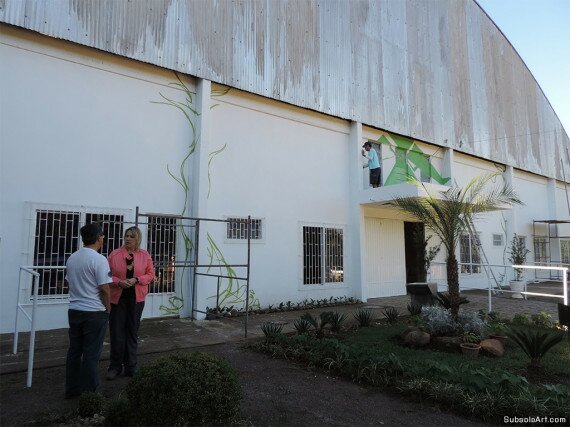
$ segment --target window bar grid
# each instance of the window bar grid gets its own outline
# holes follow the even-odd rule
[[[247,234],[248,226],[248,222],[247,218],[240,218],[237,217],[233,218],[228,218],[226,233],[226,239],[238,239],[245,240],[248,238]],[[251,219],[251,229],[250,233],[251,239],[256,240],[262,239],[262,219]]]
[[[122,236],[123,220],[123,215],[89,213],[70,211],[37,209],[34,242],[33,265],[41,267],[37,269],[40,276],[38,295],[45,296],[61,297],[68,294],[68,285],[65,279],[65,271],[64,267],[70,255],[80,247],[80,238],[79,227],[84,224],[95,221],[102,222],[103,231],[106,237],[104,246],[101,252],[106,257],[116,246],[120,246]],[[49,269],[41,268],[43,266],[60,266],[60,269]]]
[[[149,220],[148,234],[147,238],[149,251],[155,262],[155,269],[156,277],[153,285],[150,290],[151,293],[175,292],[175,269],[174,264],[176,260],[175,247],[176,249],[176,219],[167,217],[151,216]]]
[[[79,214],[75,212],[59,211],[39,209],[36,212],[36,223],[34,239],[34,247],[33,264],[40,267],[45,266],[59,266],[63,267],[69,256],[74,250],[77,241],[74,237],[74,233],[77,228],[77,224],[79,220]],[[62,296],[67,294],[67,284],[65,281],[65,269],[47,269],[37,268],[40,275],[40,281],[38,291],[39,296]]]

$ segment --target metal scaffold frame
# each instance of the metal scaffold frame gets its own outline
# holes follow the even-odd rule
[[[570,239],[570,235],[558,235],[558,232],[552,234],[552,225],[566,224],[570,225],[570,220],[533,220],[533,247],[536,252],[536,244],[537,238],[547,238],[547,254],[546,261],[538,262],[535,259],[535,264],[540,265],[547,265],[545,266],[557,265],[562,266],[562,259],[552,261],[552,246],[554,242],[557,242],[560,247],[560,239]],[[547,228],[547,234],[537,234],[537,224],[545,224]],[[549,280],[560,280],[557,270],[549,270]],[[537,276],[537,270],[535,270],[535,279],[539,279]],[[558,274],[555,277],[554,274]]]
[[[192,268],[192,274],[191,293],[192,295],[190,309],[192,321],[196,319],[196,313],[212,314],[197,308],[197,276],[213,277],[217,277],[216,302],[216,309],[219,305],[220,289],[220,279],[226,279],[241,280],[245,281],[246,287],[244,332],[244,336],[247,338],[248,332],[250,285],[251,243],[252,220],[249,214],[246,221],[245,219],[247,240],[247,258],[245,264],[227,264],[229,263],[218,264],[206,263],[200,264],[199,260],[200,250],[200,227],[201,223],[229,223],[233,221],[232,219],[219,219],[209,218],[189,217],[178,215],[171,215],[170,217],[181,222],[177,227],[193,229],[193,235],[194,239],[191,244],[192,256],[184,261],[169,262],[167,267],[184,268]],[[245,269],[245,277],[230,275],[218,274],[200,271],[200,269],[206,269],[210,270],[212,268],[240,268]],[[137,205],[135,216],[135,225],[144,224],[148,225],[148,220],[146,223],[139,220],[140,217],[147,218],[157,215],[149,213],[141,213]],[[166,267],[166,265],[155,265],[155,267]],[[184,224],[183,221],[190,222],[190,224]]]

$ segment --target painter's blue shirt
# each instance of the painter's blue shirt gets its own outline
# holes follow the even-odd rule
[[[374,148],[371,148],[366,157],[367,157],[369,161],[368,164],[369,169],[375,169],[380,167],[379,161],[377,153]]]

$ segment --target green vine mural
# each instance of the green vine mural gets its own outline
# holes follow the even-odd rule
[[[415,171],[420,170],[423,175],[428,176],[437,183],[444,185],[450,181],[450,177],[443,177],[439,171],[432,165],[418,145],[413,140],[393,134],[389,134],[391,141],[383,134],[377,141],[392,152],[395,159],[395,163],[385,181],[384,185],[391,185],[408,181],[410,176],[415,176]]]
[[[218,305],[217,309],[237,304],[245,305],[247,288],[245,284],[240,283],[234,270],[228,264],[221,251],[210,234],[208,232],[207,237],[209,246],[207,252],[209,258],[210,264],[222,264],[226,267],[219,267],[219,273],[228,276],[226,288],[220,291]],[[250,309],[260,309],[260,302],[251,288],[249,292]],[[212,295],[207,299],[216,299],[217,295]],[[211,267],[206,271],[210,272]]]
[[[176,101],[159,92],[162,101],[151,101],[151,103],[165,105],[173,107],[180,111],[185,117],[191,128],[192,133],[191,142],[177,169],[172,170],[167,163],[167,171],[170,176],[181,188],[184,194],[184,203],[180,216],[186,216],[191,189],[189,180],[185,173],[188,161],[196,149],[199,138],[199,134],[196,128],[195,121],[200,114],[194,106],[193,98],[196,93],[191,91],[175,72],[176,82],[168,84],[184,92],[185,98],[183,102]],[[219,272],[229,277],[226,287],[220,294],[221,299],[224,303],[245,305],[246,287],[237,280],[235,272],[229,265],[219,248],[209,233],[207,233],[208,246],[207,252],[211,265],[214,261],[218,264],[222,264],[226,267],[219,267]],[[181,286],[179,295],[173,295],[168,298],[168,305],[161,305],[160,310],[167,315],[177,315],[185,305],[183,289]],[[194,245],[191,237],[185,229],[181,227],[181,235],[184,246],[184,264],[188,262],[194,249]],[[222,147],[208,154],[207,172],[208,186],[207,198],[210,196],[212,178],[210,170],[213,159],[228,147],[225,143]],[[259,307],[259,301],[255,296],[254,290],[250,290],[249,295],[252,307]],[[220,90],[212,90],[212,98],[220,97],[228,93],[230,88]],[[181,280],[182,283],[187,267],[182,267]],[[209,108],[214,108],[219,104],[214,104]],[[216,295],[207,298],[217,298]]]

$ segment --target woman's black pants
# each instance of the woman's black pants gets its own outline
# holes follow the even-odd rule
[[[134,298],[125,298],[121,297],[118,304],[112,304],[109,321],[110,339],[111,342],[109,371],[113,370],[120,374],[124,368],[125,375],[131,375],[135,373],[137,362],[138,330],[140,325],[140,321],[144,307],[144,301],[137,303]]]

